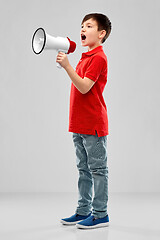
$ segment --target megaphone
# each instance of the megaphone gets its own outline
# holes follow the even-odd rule
[[[56,50],[59,52],[63,52],[67,54],[74,52],[76,48],[76,43],[72,41],[67,37],[66,38],[60,37],[54,37],[46,33],[44,29],[42,28],[38,28],[34,33],[32,39],[32,47],[33,51],[35,54],[39,54],[42,53],[43,50]],[[61,66],[58,62],[57,65],[57,67],[61,68]]]

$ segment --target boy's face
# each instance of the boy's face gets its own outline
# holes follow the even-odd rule
[[[101,34],[100,35],[101,31],[98,31],[98,26],[97,22],[93,19],[91,18],[84,22],[83,23],[81,27],[81,40],[82,46],[89,46],[89,48],[90,48],[94,46],[102,44],[101,43],[101,38],[99,38]]]

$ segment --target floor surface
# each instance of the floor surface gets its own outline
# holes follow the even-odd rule
[[[160,240],[160,194],[154,193],[137,194],[113,193],[109,193],[108,212],[110,220],[110,226],[103,228],[86,230],[78,229],[74,226],[64,226],[59,222],[61,218],[68,217],[74,214],[77,203],[77,193],[4,193],[0,193],[0,240],[80,240],[123,240],[149,240],[147,239],[156,240]]]

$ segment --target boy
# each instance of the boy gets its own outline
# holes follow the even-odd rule
[[[108,178],[107,155],[107,148],[108,122],[107,109],[102,94],[107,81],[107,58],[101,45],[108,37],[111,31],[111,23],[107,16],[97,13],[93,13],[86,15],[82,21],[81,38],[82,46],[88,46],[88,52],[83,53],[75,72],[70,64],[66,54],[61,52],[57,56],[56,60],[64,68],[72,81],[70,97],[69,131],[73,133],[73,140],[75,148],[77,160],[77,167],[79,171],[78,189],[79,193],[78,206],[73,216],[61,220],[61,223],[67,225],[75,225],[79,228],[95,228],[107,226],[109,225],[109,217],[107,212],[108,190]],[[92,185],[94,185],[94,197],[92,202]]]

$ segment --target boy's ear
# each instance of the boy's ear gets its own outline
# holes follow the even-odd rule
[[[105,36],[106,34],[106,30],[101,30],[99,36],[99,38],[102,40]]]

